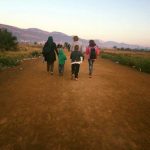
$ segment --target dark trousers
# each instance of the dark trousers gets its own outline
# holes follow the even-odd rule
[[[76,75],[75,76],[75,78],[78,78],[79,68],[80,70],[80,64],[72,64],[71,68],[72,70],[72,74]]]
[[[89,67],[89,75],[92,75],[93,71],[93,68],[94,60],[90,59],[88,59]]]
[[[54,62],[47,62],[47,70],[49,73],[49,70],[52,74],[53,73],[54,67]]]
[[[59,75],[63,75],[64,71],[64,64],[59,64],[58,68],[59,72]]]

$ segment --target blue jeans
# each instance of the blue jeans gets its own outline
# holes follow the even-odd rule
[[[90,59],[88,59],[89,67],[89,75],[92,75],[93,71],[93,68],[94,60]]]
[[[59,64],[58,71],[59,69],[59,75],[63,75],[64,71],[64,64]]]

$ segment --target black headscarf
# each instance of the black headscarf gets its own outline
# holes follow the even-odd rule
[[[49,36],[47,42],[50,46],[53,42],[53,37],[51,36]]]

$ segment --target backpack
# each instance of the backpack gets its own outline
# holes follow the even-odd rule
[[[92,47],[90,50],[90,57],[88,58],[92,59],[96,59],[97,56],[95,47]]]
[[[43,54],[46,55],[50,53],[50,48],[48,46],[44,46],[46,47],[43,47]]]
[[[47,55],[52,55],[54,51],[53,48],[54,45],[49,45],[46,43],[43,48],[42,53],[45,58]]]

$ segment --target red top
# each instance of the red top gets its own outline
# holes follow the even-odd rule
[[[87,46],[89,47],[86,48],[86,54],[89,60],[90,54],[90,52],[92,47]],[[95,50],[96,50],[96,54],[99,55],[100,51],[100,49],[96,46],[94,46]]]

